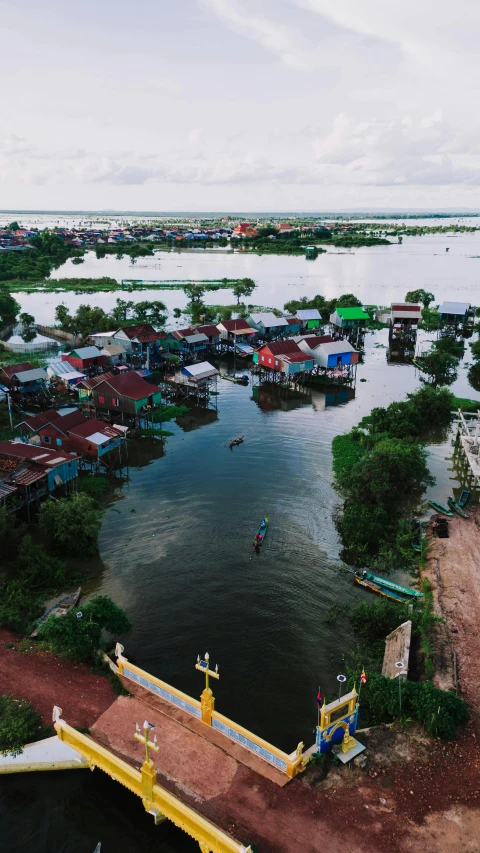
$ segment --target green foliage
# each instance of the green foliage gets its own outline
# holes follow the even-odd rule
[[[256,286],[254,281],[250,278],[244,278],[233,285],[232,289],[233,293],[237,300],[237,304],[239,304],[242,297],[249,297],[253,292]]]
[[[468,710],[464,701],[454,694],[435,688],[430,682],[418,683],[406,679],[401,684],[402,702],[402,714],[418,721],[431,736],[449,739],[454,738],[456,726],[467,723],[469,716]],[[388,679],[373,671],[362,691],[362,704],[367,706],[370,724],[385,722],[399,716],[399,691],[397,679]]]
[[[40,513],[40,528],[46,535],[57,552],[66,556],[79,556],[90,557],[95,555],[98,550],[98,537],[102,521],[102,511],[98,503],[88,495],[80,492],[70,498],[62,498],[57,501],[44,504]]]
[[[60,617],[51,616],[40,626],[38,638],[52,651],[60,656],[77,660],[91,659],[100,644],[103,630],[116,635],[125,633],[131,630],[131,624],[125,612],[120,608],[107,596],[96,596],[83,606],[81,610],[75,607],[64,616]]]
[[[446,353],[433,349],[421,358],[422,371],[429,377],[429,380],[433,387],[440,385],[452,384],[457,377],[458,365],[458,359]]]
[[[354,294],[348,293],[340,296],[336,302],[336,307],[361,307],[362,303]]]
[[[35,323],[35,319],[33,315],[32,315],[27,312],[22,312],[19,316],[19,322],[25,326],[30,326],[34,324]]]
[[[440,329],[441,326],[441,322],[438,310],[425,307],[422,312],[422,325],[425,330],[430,331],[434,331]]]
[[[415,304],[420,303],[426,308],[435,300],[434,294],[430,292],[426,292],[424,289],[417,289],[406,293],[405,300],[406,303],[411,303]]]
[[[35,712],[29,703],[24,700],[18,700],[3,694],[0,698],[0,754],[16,756],[21,754],[25,745],[38,739],[42,735],[41,716]]]
[[[10,325],[14,322],[20,307],[16,300],[11,295],[5,287],[0,285],[0,329],[6,326]],[[15,254],[13,253],[6,252],[4,253],[0,253],[0,260],[3,255]]]
[[[471,355],[476,362],[480,360],[480,339],[470,344]]]
[[[465,347],[464,340],[456,340],[454,337],[446,336],[441,338],[433,342],[433,349],[438,352],[445,353],[453,356],[459,358],[463,355]]]
[[[362,458],[366,451],[366,449],[362,441],[363,437],[360,431],[354,429],[350,432],[345,434],[335,436],[332,442],[333,460],[333,467],[335,475],[340,478],[348,473],[357,462]]]
[[[435,388],[429,385],[424,385],[415,392],[407,395],[408,400],[413,404],[419,415],[421,420],[421,431],[423,432],[433,426],[438,426],[445,427],[450,423],[452,415],[452,411],[455,407],[455,397],[447,388]]]
[[[149,417],[149,420],[153,420],[154,423],[158,423],[167,422],[184,414],[189,411],[188,407],[164,404],[154,410]]]
[[[7,226],[7,230],[11,231],[15,231],[20,230],[20,226],[18,222],[16,220],[12,222]]]
[[[109,482],[107,477],[103,475],[88,473],[90,474],[81,475],[78,482],[78,491],[95,498],[101,497],[107,490],[109,485]]]

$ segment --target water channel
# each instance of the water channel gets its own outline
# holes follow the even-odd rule
[[[364,595],[341,570],[340,545],[332,518],[338,498],[332,488],[331,443],[333,436],[349,429],[374,407],[400,399],[420,383],[414,366],[387,363],[387,331],[367,335],[365,361],[358,369],[355,392],[313,391],[301,394],[219,382],[216,411],[191,413],[172,426],[163,454],[146,439],[130,450],[128,480],[107,509],[100,539],[101,571],[88,590],[109,594],[128,612],[135,629],[125,641],[126,654],[143,667],[195,696],[201,692],[200,676],[193,668],[197,654],[208,650],[220,667],[221,679],[215,689],[217,709],[290,752],[300,740],[313,741],[316,688],[331,694],[354,641],[343,608]],[[448,298],[478,302],[476,254],[479,236],[405,238],[403,246],[323,255],[310,265],[304,259],[184,253],[161,258],[161,278],[200,278],[249,275],[259,283],[254,301],[281,308],[288,298],[320,292],[327,296],[352,291],[368,303],[388,303],[418,285],[434,291],[437,301]],[[154,828],[133,797],[97,772],[2,778],[0,785],[0,814],[5,852],[90,851],[102,839],[102,851],[188,851],[198,849],[187,837],[168,826]],[[450,435],[429,446],[429,464],[438,484],[427,493],[445,502],[452,486]],[[60,294],[33,294],[22,303],[41,322],[51,322]],[[130,263],[110,258],[74,267],[67,274],[133,276],[114,265]],[[60,295],[70,307],[89,300],[110,308],[118,293],[76,296],[70,293]],[[261,555],[252,555],[251,538],[264,514],[272,521]],[[465,364],[470,361],[468,346],[453,389],[459,396],[480,397],[468,384]],[[225,444],[236,434],[245,434],[245,443],[231,452]],[[179,293],[162,292],[173,304],[181,306]],[[183,265],[176,276],[168,265],[174,261]],[[214,298],[229,300],[228,291],[219,291]],[[154,278],[151,268],[142,277]]]

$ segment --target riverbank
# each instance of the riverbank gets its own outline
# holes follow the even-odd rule
[[[29,642],[3,628],[0,632],[0,695],[13,695],[16,699],[26,699],[42,717],[43,726],[50,726],[52,721],[52,711],[55,704],[61,706],[66,719],[75,727],[89,728],[117,697],[107,677],[94,672],[86,664],[58,658],[51,653],[37,650],[33,641],[30,650],[24,651]]]

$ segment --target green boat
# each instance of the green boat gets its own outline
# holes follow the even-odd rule
[[[386,589],[391,590],[403,596],[408,596],[416,598],[420,598],[424,596],[424,593],[418,591],[391,581],[384,577],[375,575],[371,573],[364,571],[361,578],[370,581]]]
[[[421,540],[420,542],[413,540],[412,543],[412,547],[414,551],[421,553],[422,549]]]
[[[268,527],[269,521],[268,517],[265,517],[262,522],[258,530],[252,545],[257,549],[263,545],[266,534]]]
[[[458,505],[463,508],[467,503],[470,497],[470,491],[466,489],[463,489],[460,496],[458,500]]]
[[[355,574],[353,581],[362,587],[394,601],[401,603],[407,603],[408,599],[392,590],[389,589],[372,581],[367,580]]]
[[[454,498],[448,497],[448,503],[449,507],[460,516],[465,519],[469,518],[468,514],[464,511],[462,507],[456,502]]]
[[[443,514],[450,517],[453,517],[454,513],[436,501],[432,500],[428,502],[430,506],[431,506],[439,513]]]

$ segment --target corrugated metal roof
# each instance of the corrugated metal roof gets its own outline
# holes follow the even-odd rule
[[[208,338],[205,334],[201,333],[190,335],[184,337],[185,340],[188,344],[193,343],[208,342]]]
[[[401,312],[408,312],[416,314],[421,314],[421,307],[419,304],[401,303],[396,303],[391,305],[391,309],[392,313]]]
[[[22,363],[11,365],[3,365],[0,369],[4,374],[10,378],[18,372],[26,371],[33,369],[33,365],[29,362],[24,362],[26,363]]]
[[[353,346],[347,341],[335,341],[331,342],[328,342],[321,344],[322,349],[328,354],[339,354],[349,352],[357,352]]]
[[[94,345],[83,347],[74,349],[66,355],[77,356],[82,360],[101,356],[101,350]]]
[[[151,395],[159,392],[159,389],[153,385],[148,383],[133,371],[128,371],[119,375],[110,374],[107,379],[105,375],[102,378],[111,388],[121,396],[136,400],[140,400]],[[97,385],[97,391],[101,388],[102,382]]]
[[[301,352],[296,342],[290,339],[282,341],[272,342],[260,347],[258,351],[260,352],[264,349],[267,349],[272,355],[279,356],[292,353],[297,353]]]
[[[23,384],[31,381],[40,380],[46,380],[47,376],[46,371],[42,368],[37,368],[28,370],[14,373],[13,376],[16,377],[19,382]]]
[[[335,309],[336,314],[346,320],[352,320],[369,319],[369,314],[363,310],[363,308],[359,306],[353,307],[346,307],[340,306]]]
[[[186,366],[182,369],[182,373],[190,375],[195,378],[202,378],[205,376],[214,375],[218,375],[219,371],[212,365],[207,361],[199,363]]]
[[[7,483],[1,483],[0,481],[0,498],[5,498],[12,494],[16,492],[17,490],[16,486],[12,485],[8,485]]]
[[[296,313],[299,319],[303,321],[316,320],[316,319],[321,320],[321,316],[318,309],[299,309]]]
[[[278,317],[272,312],[260,312],[256,313],[253,313],[249,315],[252,321],[257,324],[262,325],[266,328],[277,326],[287,326],[288,324],[287,320],[283,317]]]
[[[471,306],[470,303],[452,302],[446,301],[441,304],[438,310],[440,314],[460,315],[462,316],[469,311]]]

